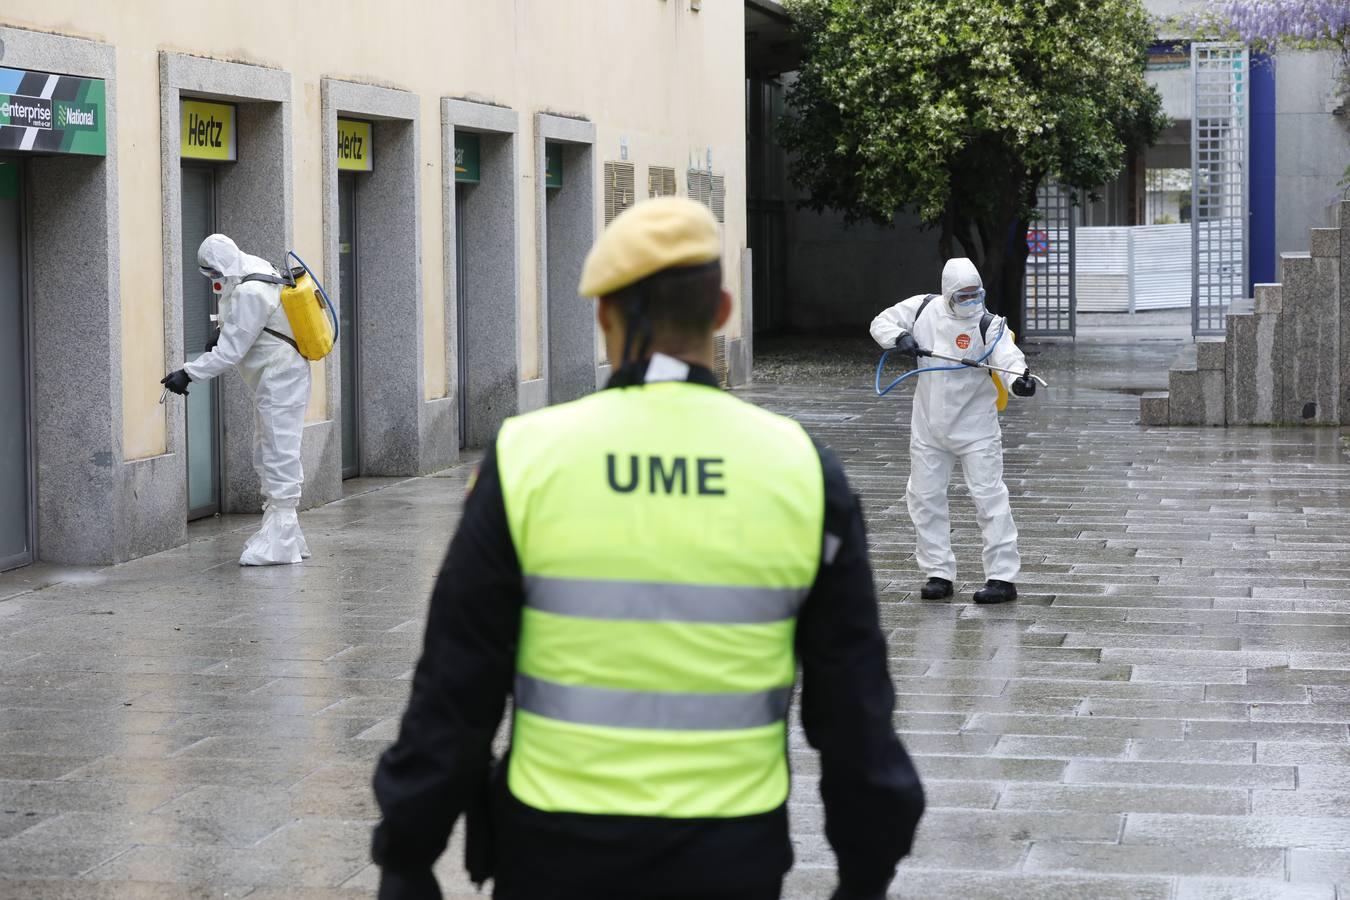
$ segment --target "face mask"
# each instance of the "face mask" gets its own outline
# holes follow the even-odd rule
[[[986,294],[983,288],[964,289],[953,294],[952,299],[953,305],[956,310],[964,312],[971,312],[983,306]]]

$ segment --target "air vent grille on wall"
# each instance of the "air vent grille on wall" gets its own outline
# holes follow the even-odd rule
[[[650,198],[666,196],[672,196],[676,194],[676,176],[675,169],[671,167],[650,166],[648,170],[649,194]]]
[[[725,223],[725,204],[726,196],[725,177],[721,175],[712,175],[711,180],[709,205],[713,212],[716,219],[719,223]]]
[[[727,340],[725,335],[718,334],[714,336],[714,360],[713,371],[722,387],[727,387],[729,378],[729,369],[727,357]]]
[[[604,202],[605,224],[609,224],[621,213],[635,204],[635,165],[630,162],[604,162]]]
[[[700,169],[689,169],[687,174],[688,196],[697,202],[711,206],[712,178],[708,171]]]

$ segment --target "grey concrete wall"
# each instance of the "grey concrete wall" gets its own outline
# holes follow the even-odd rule
[[[1335,226],[1335,208],[1342,194],[1337,185],[1350,161],[1350,116],[1332,114],[1342,101],[1335,94],[1333,56],[1327,52],[1288,52],[1279,53],[1276,62],[1276,253],[1309,251],[1309,228]]]
[[[467,433],[462,440],[467,447],[484,447],[495,435],[502,421],[519,410],[519,247],[517,238],[519,118],[514,110],[466,101],[446,99],[442,101],[442,197],[445,273],[445,343],[450,384],[448,414],[456,448],[460,441],[455,403],[460,392],[458,381],[458,315],[457,280],[463,265],[467,297],[465,346],[469,376],[463,390],[468,402]],[[465,231],[465,260],[458,259],[454,169],[454,141],[456,129],[480,134],[480,184],[466,186],[465,213],[469,226]]]
[[[237,103],[237,162],[219,168],[217,175],[217,227],[246,251],[280,264],[293,241],[292,80],[290,73],[266,68],[165,52],[160,55],[161,170],[164,190],[163,209],[165,328],[166,359],[182,359],[181,284],[181,160],[179,144],[179,99],[187,94]],[[223,377],[221,413],[223,422],[221,505],[224,512],[257,512],[261,506],[260,484],[252,465],[254,407],[249,389],[234,371]],[[306,425],[301,449],[305,480],[301,506],[305,509],[340,497],[340,433],[331,419]],[[180,403],[168,415],[168,447],[178,457],[180,474],[184,466],[184,416]],[[312,390],[327,390],[327,380],[314,383]],[[329,393],[329,410],[336,402]]]
[[[1287,423],[1333,424],[1339,414],[1338,329],[1338,311],[1335,307],[1336,294],[1327,291],[1331,259],[1285,253],[1281,260],[1282,306],[1282,399],[1280,420]]]
[[[753,378],[753,313],[754,307],[753,284],[753,249],[748,247],[742,250],[739,276],[741,296],[741,337],[729,343],[729,383],[733,386],[748,384]]]
[[[536,115],[536,232],[538,236],[538,288],[542,311],[544,355],[548,403],[565,402],[591,393],[597,381],[595,309],[576,295],[582,266],[596,235],[596,195],[595,125],[589,122],[543,114]],[[549,190],[544,187],[545,143],[562,143],[564,176],[562,188]]]
[[[1339,375],[1341,389],[1339,419],[1343,425],[1350,424],[1350,201],[1342,201],[1338,206],[1339,240],[1339,346],[1340,350]]]
[[[288,204],[280,200],[291,195],[289,104],[270,102],[238,102],[236,118],[237,162],[216,169],[216,225],[219,232],[231,236],[242,250],[281,265],[292,243]],[[221,498],[222,511],[251,513],[261,510],[261,486],[253,464],[254,427],[256,411],[252,391],[233,370],[221,378],[221,416],[223,428]],[[302,445],[304,472],[304,507],[326,502],[340,495],[333,485],[323,486],[325,460],[331,470],[334,445],[340,450],[340,433],[329,427],[307,428]],[[325,390],[324,383],[315,378],[311,391]]]
[[[791,330],[864,330],[875,314],[909,296],[939,290],[942,265],[937,232],[921,230],[916,218],[908,215],[897,216],[894,229],[868,224],[846,226],[841,216],[793,209],[791,198],[786,223],[787,269],[784,319]]]
[[[33,260],[28,279],[32,318],[33,418],[37,484],[37,545],[41,559],[69,562],[102,562],[116,557],[121,452],[120,331],[114,305],[109,303],[109,289],[116,296],[116,259],[108,217],[89,213],[82,200],[98,211],[112,188],[104,159],[80,157],[31,158],[28,167],[29,244]]]
[[[372,173],[357,175],[356,204],[358,263],[356,342],[358,346],[360,396],[358,400],[360,474],[390,476],[423,474],[450,466],[459,454],[451,417],[439,412],[446,402],[424,400],[422,305],[419,156],[417,137],[419,101],[416,94],[369,85],[324,78],[321,85],[324,129],[323,166],[325,285],[335,303],[341,304],[338,227],[337,117],[351,115],[372,121]],[[333,421],[333,452],[341,455],[341,347],[330,358],[327,374]]]

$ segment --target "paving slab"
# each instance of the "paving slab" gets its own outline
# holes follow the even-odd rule
[[[1078,341],[1026,346],[1050,388],[1004,412],[1005,468],[1024,562],[1019,603],[984,610],[969,603],[981,581],[979,526],[961,478],[950,489],[959,594],[949,602],[921,602],[906,502],[909,393],[872,394],[873,349],[864,340],[757,340],[761,379],[740,394],[798,420],[840,455],[862,500],[898,699],[895,723],[925,778],[930,814],[890,896],[936,898],[1331,900],[1350,878],[1350,447],[1343,429],[1151,429],[1139,426],[1139,394],[1161,388],[1187,329],[1154,330],[1143,313],[1123,344],[1085,330]],[[303,516],[315,558],[302,566],[257,572],[233,565],[250,517],[193,525],[184,548],[107,569],[38,568],[0,575],[0,684],[0,898],[372,897],[379,878],[367,855],[376,810],[368,783],[375,758],[393,736],[419,648],[428,591],[460,512],[469,465],[430,478],[377,484]],[[787,900],[827,897],[835,882],[814,755],[795,721],[789,735],[795,774],[790,800],[799,864],[785,886]],[[437,869],[448,898],[475,897],[463,874],[458,833]]]

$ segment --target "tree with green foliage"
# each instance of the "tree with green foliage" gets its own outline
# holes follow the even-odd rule
[[[783,140],[792,157],[790,175],[812,209],[841,211],[847,220],[890,224],[898,211],[911,210],[929,227],[940,229],[943,256],[967,255],[981,269],[992,309],[1006,316],[1020,334],[1028,226],[1036,220],[1036,191],[1048,176],[1085,193],[1119,176],[1129,153],[1149,145],[1166,124],[1159,95],[1144,79],[1146,56],[1155,31],[1139,0],[785,0],[804,45],[804,59],[788,97],[791,111],[783,123]]]

